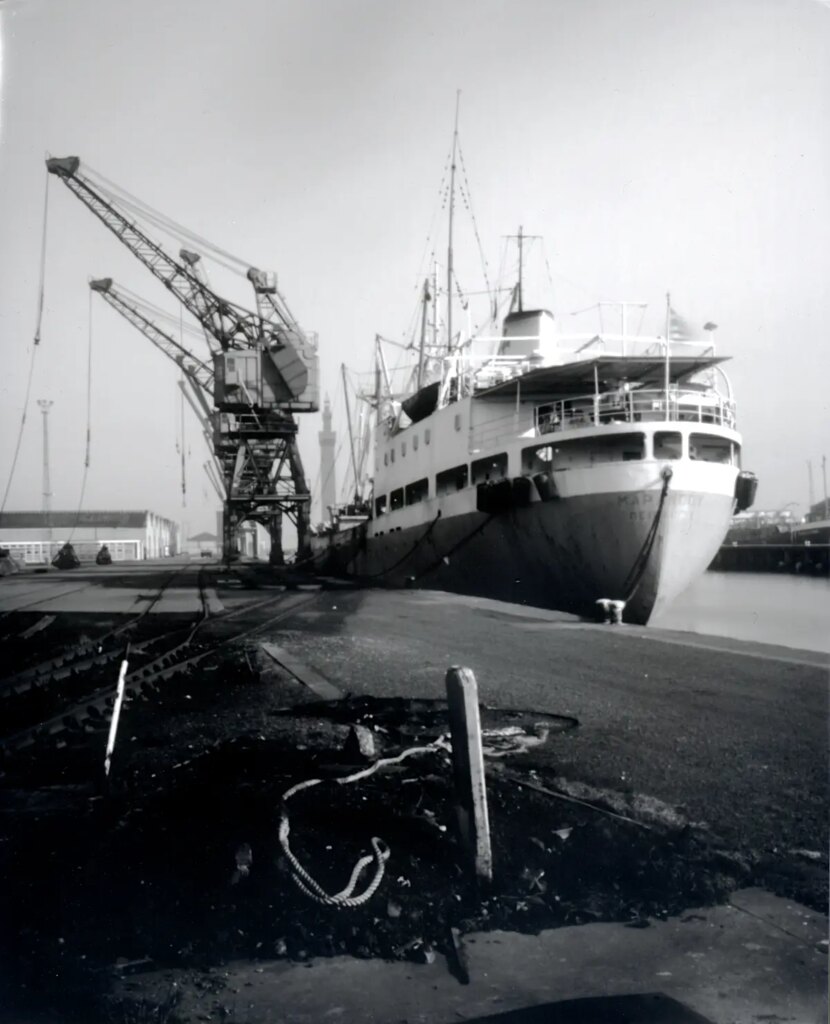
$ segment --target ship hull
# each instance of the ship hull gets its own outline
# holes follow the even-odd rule
[[[446,517],[437,513],[412,526],[372,536],[366,525],[314,541],[314,561],[320,570],[382,585],[425,587],[592,615],[599,599],[627,600],[624,620],[643,624],[709,567],[728,529],[734,503],[731,494],[669,489],[665,495],[655,486],[647,490],[598,493],[540,502],[495,515],[474,511]]]

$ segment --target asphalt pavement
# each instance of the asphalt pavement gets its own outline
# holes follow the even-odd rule
[[[547,756],[563,778],[655,799],[680,808],[691,821],[706,824],[726,843],[770,860],[773,870],[811,873],[810,862],[794,851],[818,851],[825,866],[828,843],[828,658],[824,655],[739,641],[711,640],[691,634],[654,632],[647,628],[586,623],[564,614],[430,591],[344,590],[325,593],[316,609],[303,611],[280,631],[279,643],[345,692],[382,696],[443,696],[446,668],[461,664],[474,669],[482,700],[498,706],[526,708],[578,717],[581,728],[556,737],[548,746]]]

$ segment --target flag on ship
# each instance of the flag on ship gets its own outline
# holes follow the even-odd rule
[[[669,340],[684,341],[693,339],[697,337],[699,333],[695,329],[688,321],[669,306]]]

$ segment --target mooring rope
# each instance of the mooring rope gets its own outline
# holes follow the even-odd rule
[[[391,565],[376,573],[360,576],[360,580],[370,580],[382,577],[389,574],[404,562],[408,560],[429,537],[442,515],[442,511],[439,509],[436,515],[422,535],[417,539],[409,550],[395,562]],[[354,560],[356,555],[352,557],[349,563],[350,565]]]
[[[291,868],[291,877],[299,889],[314,901],[323,905],[341,908],[353,908],[363,905],[374,895],[383,880],[386,864],[391,852],[387,844],[377,836],[371,838],[372,853],[362,856],[354,866],[348,884],[338,893],[330,894],[307,872],[291,849],[289,841],[290,825],[287,804],[289,799],[302,791],[321,784],[323,779],[310,779],[295,785],[283,794],[279,830],[279,839],[282,850]],[[338,785],[345,785],[368,777],[383,767],[399,763],[412,756],[450,750],[447,736],[442,736],[427,746],[410,748],[395,756],[378,760],[368,767],[348,776],[329,780]],[[375,873],[363,892],[355,895],[355,890],[362,872],[374,862]]]
[[[415,578],[416,581],[420,579],[441,565],[442,562],[448,561],[451,555],[453,555],[483,530],[491,521],[495,517],[496,513],[491,513],[482,523],[478,524],[475,528],[429,566],[420,572]]]
[[[626,595],[624,599],[627,603],[633,597],[641,582],[652,550],[656,540],[659,524],[673,474],[671,466],[665,466],[662,471],[663,483],[655,516],[643,545],[629,572],[623,584],[622,590]]]

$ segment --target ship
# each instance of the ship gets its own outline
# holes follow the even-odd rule
[[[707,569],[722,544],[734,514],[751,506],[758,481],[743,469],[734,395],[724,367],[727,357],[715,352],[714,323],[697,331],[673,309],[668,294],[662,331],[648,336],[629,330],[628,320],[644,303],[620,303],[614,329],[567,334],[549,309],[524,304],[522,273],[522,233],[519,229],[519,271],[506,314],[483,331],[452,334],[452,247],[448,251],[446,338],[442,343],[422,329],[416,369],[407,390],[394,392],[380,339],[376,339],[373,464],[366,489],[356,488],[354,500],[332,510],[330,520],[312,535],[310,558],[318,571],[385,586],[431,588],[645,625]],[[425,282],[423,302],[437,302],[435,282]]]

